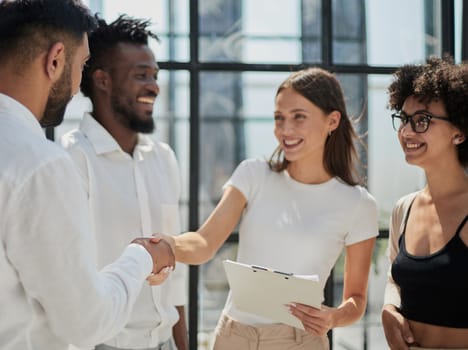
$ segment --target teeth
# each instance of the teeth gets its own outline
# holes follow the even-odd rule
[[[407,143],[406,146],[406,148],[410,149],[414,149],[419,147],[421,145],[417,143]]]
[[[291,146],[299,144],[302,141],[299,139],[297,140],[284,140],[284,144],[287,146]]]
[[[154,104],[154,100],[156,99],[149,97],[140,97],[136,100],[139,102],[149,104]]]

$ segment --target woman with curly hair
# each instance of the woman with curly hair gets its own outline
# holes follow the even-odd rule
[[[425,64],[404,66],[397,71],[389,88],[390,108],[396,111],[392,116],[393,123],[407,162],[423,168],[428,183],[422,190],[405,196],[398,201],[392,213],[388,251],[391,262],[382,315],[382,321],[387,341],[391,349],[468,349],[468,190],[468,177],[465,169],[468,163],[468,67],[456,64],[449,58],[429,58]]]

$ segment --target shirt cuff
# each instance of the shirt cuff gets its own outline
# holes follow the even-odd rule
[[[127,246],[122,255],[122,257],[128,257],[131,259],[138,261],[138,266],[142,268],[140,269],[141,273],[142,279],[146,279],[152,272],[153,268],[153,262],[151,254],[141,245],[136,243],[132,243]]]

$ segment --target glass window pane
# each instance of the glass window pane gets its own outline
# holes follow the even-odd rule
[[[335,63],[356,64],[360,64],[366,62],[366,57],[365,46],[366,42],[365,33],[365,15],[363,11],[363,0],[333,0],[333,59]]]
[[[152,24],[151,28],[160,38],[160,43],[151,42],[150,46],[156,54],[158,60],[163,61],[171,60],[180,61],[189,61],[189,5],[188,0],[134,0],[130,1],[126,0],[104,0],[100,2],[100,7],[99,11],[106,20],[111,21],[115,19],[121,14],[126,14],[133,17],[150,20]]]
[[[283,0],[275,0],[275,6],[271,6],[271,0],[242,1],[234,0],[220,1],[201,1],[199,7],[200,17],[200,60],[205,61],[212,61],[219,62],[234,61],[248,63],[285,63],[298,64],[304,61],[318,61],[320,57],[320,0],[301,1]]]
[[[304,62],[321,62],[322,50],[321,51],[322,39],[322,20],[321,13],[322,9],[320,0],[306,0],[302,2],[302,53]]]
[[[426,57],[433,54],[440,55],[441,47],[440,1],[428,1],[420,0],[408,1],[404,0],[386,1],[380,1],[364,0],[364,12],[349,12],[345,5],[349,1],[341,0],[334,0],[334,22],[340,21],[340,26],[346,23],[346,27],[339,32],[334,39],[334,50],[339,54],[333,58],[336,63],[357,63],[382,66],[389,65],[399,65],[410,62],[421,61]],[[346,29],[350,30],[356,26],[354,15],[364,21],[362,25],[364,36],[360,42],[366,45],[366,52],[359,61],[355,61],[356,57],[355,51],[352,51],[352,59],[346,57],[346,51],[341,47],[348,45],[353,42],[352,38],[342,39],[338,35]],[[358,35],[358,32],[354,31],[354,35]]]
[[[190,134],[189,91],[190,79],[188,71],[172,71],[162,70],[158,75],[158,79],[160,87],[160,93],[157,98],[153,113],[155,119],[156,129],[153,137],[169,144],[176,154],[182,178],[181,209],[182,230],[188,230],[188,208],[189,186],[189,150]]]

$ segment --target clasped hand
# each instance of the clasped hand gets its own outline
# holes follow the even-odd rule
[[[152,258],[153,262],[153,267],[152,274],[147,279],[150,285],[158,285],[164,282],[168,276],[171,270],[173,270],[175,266],[175,257],[173,247],[169,244],[167,240],[164,240],[159,237],[152,237],[150,238],[137,238],[132,241],[132,243],[136,243],[142,245],[148,251]]]

